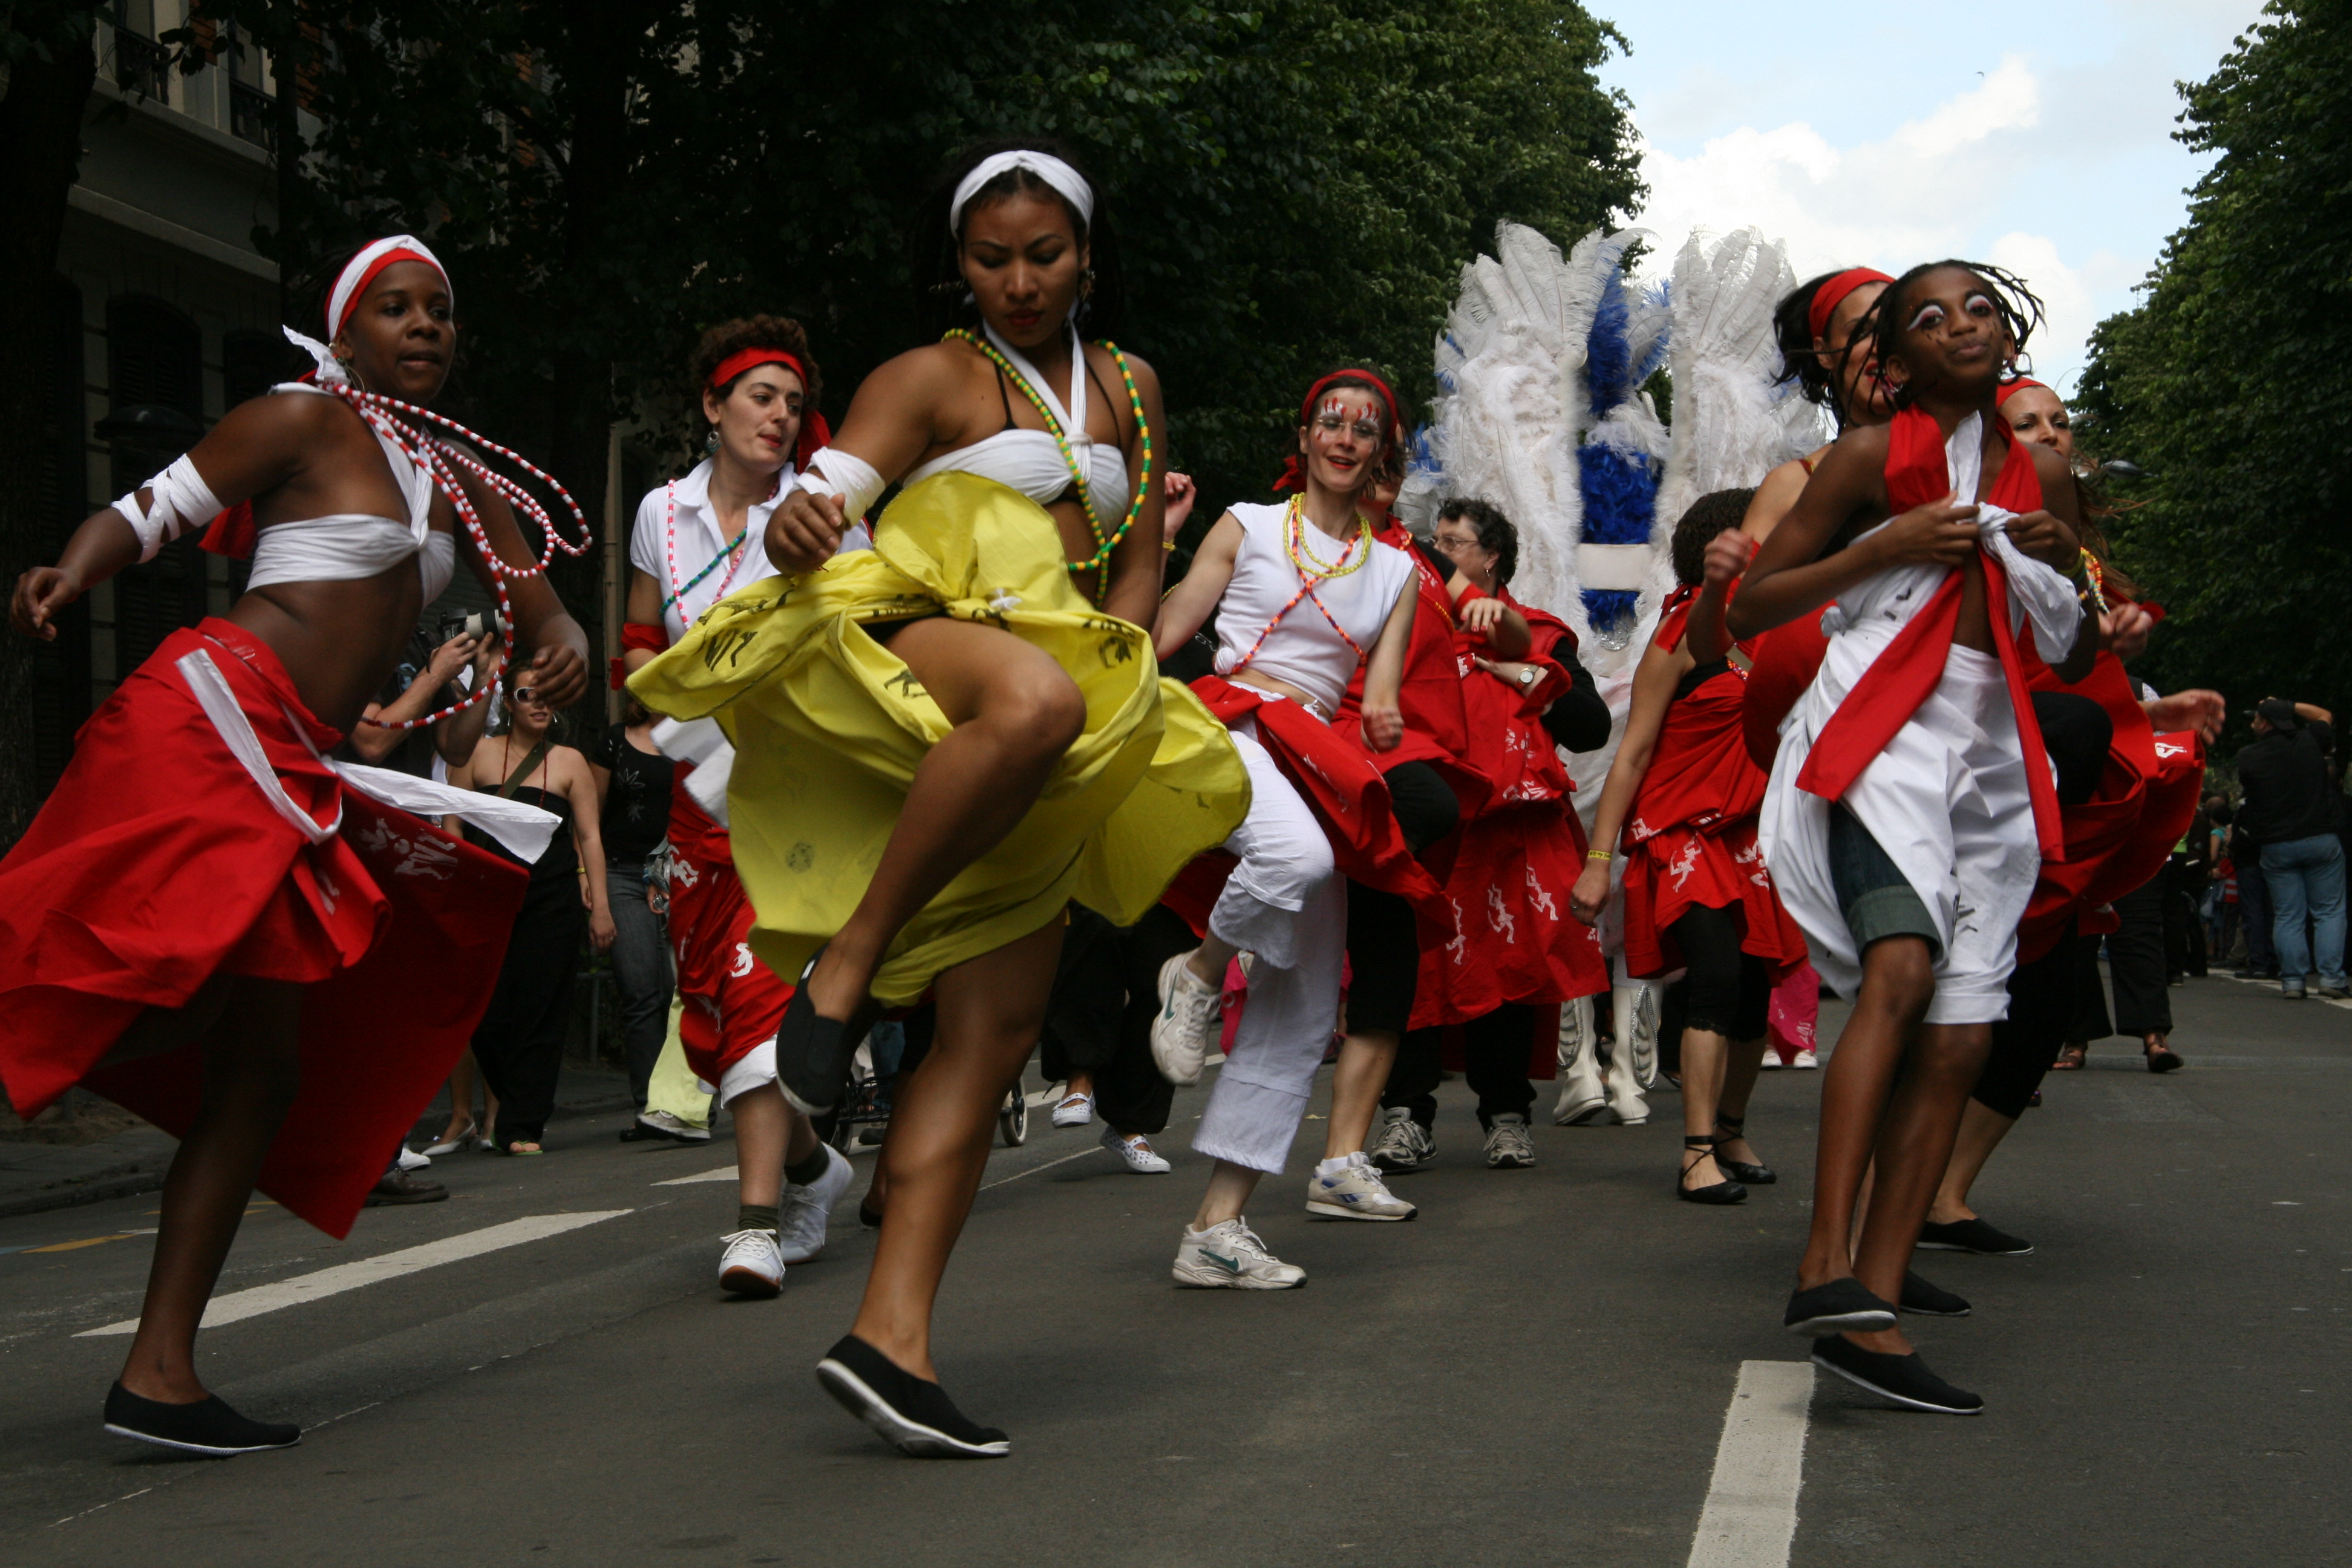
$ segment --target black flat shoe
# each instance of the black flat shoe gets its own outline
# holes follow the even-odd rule
[[[1979,1395],[1955,1387],[1927,1370],[1917,1352],[1902,1355],[1868,1352],[1840,1336],[1817,1340],[1811,1358],[1815,1364],[1903,1408],[1957,1415],[1980,1415],[1984,1402]]]
[[[839,1340],[817,1367],[818,1381],[837,1402],[907,1456],[918,1458],[966,1458],[1005,1457],[1009,1452],[1009,1437],[1000,1429],[980,1426],[961,1415],[937,1383],[915,1378],[854,1334]]]
[[[1766,1165],[1728,1160],[1720,1152],[1720,1144],[1744,1139],[1744,1118],[1730,1118],[1718,1113],[1715,1120],[1719,1130],[1713,1142],[1718,1146],[1715,1156],[1718,1166],[1727,1176],[1748,1186],[1768,1185],[1777,1184],[1777,1173]]]
[[[221,1458],[267,1449],[292,1447],[300,1442],[300,1427],[292,1424],[256,1422],[238,1414],[215,1394],[191,1405],[154,1402],[129,1392],[119,1382],[111,1386],[104,1406],[104,1429],[110,1433],[193,1454]]]
[[[1952,1318],[1970,1316],[1972,1310],[1970,1304],[1954,1292],[1943,1289],[1912,1272],[1906,1271],[1902,1288],[1899,1307],[1901,1311],[1921,1315]]]
[[[1819,1337],[1851,1331],[1867,1331],[1890,1329],[1896,1323],[1896,1310],[1850,1276],[1792,1293],[1784,1315],[1784,1327],[1798,1334]]]
[[[1693,1157],[1686,1160],[1675,1181],[1675,1196],[1682,1201],[1715,1206],[1736,1205],[1744,1201],[1748,1194],[1746,1187],[1738,1182],[1728,1179],[1694,1189],[1684,1186],[1684,1180],[1701,1160],[1713,1154],[1713,1139],[1705,1137],[1685,1139],[1685,1148]]]
[[[2026,1256],[2035,1251],[2032,1242],[2000,1232],[1979,1216],[1947,1224],[1924,1223],[1916,1245],[1923,1249],[1967,1252],[1985,1256]]]
[[[776,1035],[775,1051],[779,1088],[794,1108],[812,1117],[826,1115],[837,1106],[846,1084],[849,1067],[863,1031],[854,1027],[856,1020],[832,1020],[818,1016],[808,992],[809,978],[826,949],[821,946],[803,967]]]

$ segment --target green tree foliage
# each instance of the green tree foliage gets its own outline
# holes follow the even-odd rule
[[[617,416],[667,420],[680,453],[693,427],[678,383],[687,348],[707,324],[756,310],[796,314],[809,324],[836,419],[863,372],[918,340],[905,239],[906,221],[950,154],[973,140],[1037,132],[1063,137],[1095,166],[1122,239],[1131,302],[1120,340],[1158,364],[1169,393],[1175,453],[1217,502],[1264,489],[1304,382],[1333,363],[1365,360],[1399,374],[1409,399],[1428,395],[1432,341],[1463,265],[1502,217],[1532,224],[1563,243],[1631,208],[1640,191],[1626,104],[1593,77],[1619,37],[1576,5],[1550,0],[1278,0],[1244,11],[1140,0],[814,0],[782,12],[734,1],[360,0],[331,14],[304,11],[324,49],[312,102],[323,124],[306,163],[311,251],[403,225],[428,233],[453,269],[467,340],[456,393],[499,431],[521,437],[584,497],[602,490],[604,426]]]
[[[2159,686],[2215,685],[2241,710],[2263,695],[2286,695],[2352,710],[2352,649],[2345,607],[2352,594],[2352,6],[2340,0],[2274,0],[2208,81],[2184,87],[2180,141],[2219,158],[2193,190],[2189,224],[2171,237],[2137,308],[2100,324],[2081,395],[2084,445],[2103,458],[2129,459],[2147,477],[2120,492],[2137,503],[2114,528],[2120,560],[2170,612],[2150,669]]]

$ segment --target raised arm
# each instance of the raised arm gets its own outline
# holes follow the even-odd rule
[[[1170,658],[1200,630],[1230,584],[1243,536],[1241,523],[1230,511],[1219,517],[1195,553],[1186,577],[1161,600],[1153,631],[1155,652],[1162,661]]]
[[[1570,894],[1570,911],[1587,925],[1596,923],[1610,889],[1609,861],[1614,858],[1620,835],[1643,782],[1677,682],[1695,665],[1686,645],[1670,652],[1653,644],[1645,649],[1634,674],[1625,731],[1603,786],[1594,819],[1589,859]]]

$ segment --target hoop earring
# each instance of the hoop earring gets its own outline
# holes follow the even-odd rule
[[[706,455],[715,456],[719,449],[720,438],[719,428],[714,425],[708,433],[704,446]]]

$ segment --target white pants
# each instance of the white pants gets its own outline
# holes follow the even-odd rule
[[[1232,733],[1254,788],[1250,813],[1223,846],[1241,859],[1209,916],[1210,933],[1254,954],[1248,996],[1228,1060],[1220,1072],[1192,1144],[1204,1154],[1270,1174],[1281,1173],[1311,1096],[1314,1079],[1336,1026],[1345,951],[1346,896],[1324,828],[1257,739],[1255,724],[1244,721]]]

